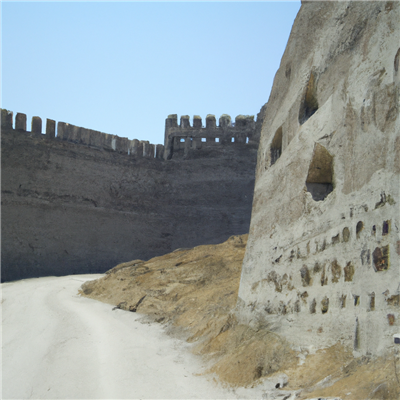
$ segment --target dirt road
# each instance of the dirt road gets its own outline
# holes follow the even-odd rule
[[[188,343],[167,336],[159,325],[139,322],[137,314],[117,309],[113,311],[110,305],[78,296],[78,289],[84,281],[97,278],[101,275],[80,275],[76,276],[53,277],[25,280],[2,284],[3,349],[2,358],[2,399],[46,399],[86,399],[193,398],[235,398],[237,394],[217,386],[205,376],[194,376],[203,369],[200,360],[188,352]]]

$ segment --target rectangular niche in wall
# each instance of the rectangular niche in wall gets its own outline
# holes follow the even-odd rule
[[[271,144],[271,149],[270,147],[271,155],[271,165],[276,164],[274,163],[278,160],[282,153],[282,127],[280,127],[276,132]]]
[[[307,191],[310,192],[314,201],[323,201],[333,190],[333,158],[326,148],[318,143],[317,142],[314,148],[313,157],[310,164],[306,182]]]
[[[307,85],[305,89],[299,111],[299,115],[298,120],[301,125],[307,121],[318,109],[317,90],[317,77],[315,73],[311,72]]]
[[[374,268],[376,272],[387,270],[389,267],[389,245],[381,247],[376,247],[373,253],[372,252]]]

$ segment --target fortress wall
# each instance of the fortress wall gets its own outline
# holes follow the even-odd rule
[[[163,160],[164,146],[151,144],[146,141],[128,140],[58,122],[59,131],[53,139],[46,134],[24,131],[24,116],[17,117],[19,130],[13,129],[12,113],[2,109],[2,170],[2,281],[39,276],[103,272],[121,262],[137,259],[145,259],[164,254],[179,248],[211,243],[220,243],[232,235],[248,233],[253,191],[257,146],[230,147],[224,152],[201,158],[186,160],[173,159],[168,162]],[[54,123],[46,125],[54,132]]]
[[[220,117],[218,126],[217,127],[215,115],[207,115],[206,120],[206,126],[203,127],[201,116],[193,116],[193,126],[190,125],[190,117],[186,115],[182,116],[178,127],[178,118],[176,114],[172,114],[166,119],[165,130],[165,150],[164,159],[169,160],[175,157],[182,157],[186,159],[190,157],[191,150],[197,150],[207,148],[211,146],[224,146],[232,144],[249,144],[258,145],[259,137],[261,126],[256,129],[256,123],[253,116],[245,116],[241,115],[237,116],[233,124],[230,116],[225,114]],[[182,154],[179,154],[179,150],[183,150]]]
[[[139,147],[137,139],[130,140],[130,139],[108,134],[62,122],[57,122],[57,136],[56,133],[56,121],[47,118],[46,123],[46,130],[45,134],[47,138],[52,139],[56,138],[78,144],[82,144],[94,147],[102,148],[119,152],[125,154],[131,154],[137,157],[146,157],[155,158],[155,147],[157,146],[147,143],[144,151],[143,144]],[[13,129],[13,114],[10,110],[1,109],[1,113],[2,129]],[[22,131],[27,131],[27,121],[26,114],[21,113],[17,113],[15,119],[15,130]],[[32,118],[31,127],[31,132],[35,134],[42,134],[42,119],[36,116]],[[156,145],[160,147],[157,158],[161,159],[161,145]]]
[[[393,2],[303,2],[295,22],[266,107],[260,143],[250,232],[242,271],[237,312],[240,321],[280,333],[299,349],[312,343],[315,350],[339,342],[351,348],[356,356],[387,353],[393,349],[393,334],[399,333],[400,219],[400,162],[400,88],[396,70],[399,47],[400,4]]]

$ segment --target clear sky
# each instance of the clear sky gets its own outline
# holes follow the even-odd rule
[[[232,119],[239,114],[256,115],[268,99],[274,77],[287,42],[294,19],[300,7],[300,1],[281,2],[9,2],[1,1],[2,48],[1,69],[1,107],[28,115],[28,131],[32,116],[40,116],[44,122],[48,118],[132,139],[147,140],[154,144],[163,143],[165,118],[170,114],[186,115],[201,115],[204,125],[206,114],[215,114],[217,119],[224,113],[231,115]]]

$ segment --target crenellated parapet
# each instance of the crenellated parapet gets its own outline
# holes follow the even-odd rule
[[[56,123],[56,120],[47,119],[45,133],[46,138],[51,139],[64,140],[73,143],[85,145],[96,148],[101,148],[118,152],[122,154],[126,154],[139,157],[163,159],[164,153],[164,146],[160,144],[155,145],[145,141],[140,141],[136,139],[130,140],[130,139],[85,128],[62,122]],[[26,114],[21,113],[17,113],[15,117],[15,129],[13,125],[13,112],[1,108],[1,129],[14,129],[17,131],[27,132],[27,119]],[[31,133],[36,134],[43,134],[42,127],[42,119],[34,115],[31,122]]]
[[[233,123],[230,116],[226,114],[221,115],[217,124],[215,115],[207,115],[204,127],[201,116],[195,115],[193,119],[193,125],[190,124],[190,117],[186,115],[181,116],[179,126],[177,114],[169,115],[165,123],[165,132],[164,145],[160,144],[154,145],[147,141],[131,140],[127,138],[77,126],[63,122],[57,122],[51,119],[46,119],[45,132],[43,132],[42,118],[35,116],[31,118],[31,131],[27,131],[27,115],[22,113],[17,113],[15,117],[15,128],[13,112],[1,108],[1,129],[7,129],[39,135],[43,135],[48,139],[61,140],[69,142],[112,151],[137,157],[154,158],[161,160],[170,160],[175,152],[175,158],[180,150],[180,158],[188,158],[189,152],[202,149],[215,149],[222,146],[243,145],[258,145],[260,134],[259,120],[255,121],[253,116],[238,115]]]
[[[190,150],[196,150],[213,146],[225,146],[235,144],[254,144],[258,145],[259,139],[259,132],[256,131],[256,123],[253,116],[238,115],[233,123],[230,116],[226,114],[221,115],[219,119],[219,124],[217,125],[215,115],[207,114],[205,128],[203,125],[201,116],[195,115],[193,118],[193,126],[190,125],[190,117],[186,115],[181,116],[179,126],[177,113],[168,116],[165,123],[164,159],[169,160],[173,157],[174,152],[184,149],[184,158],[188,155]]]

